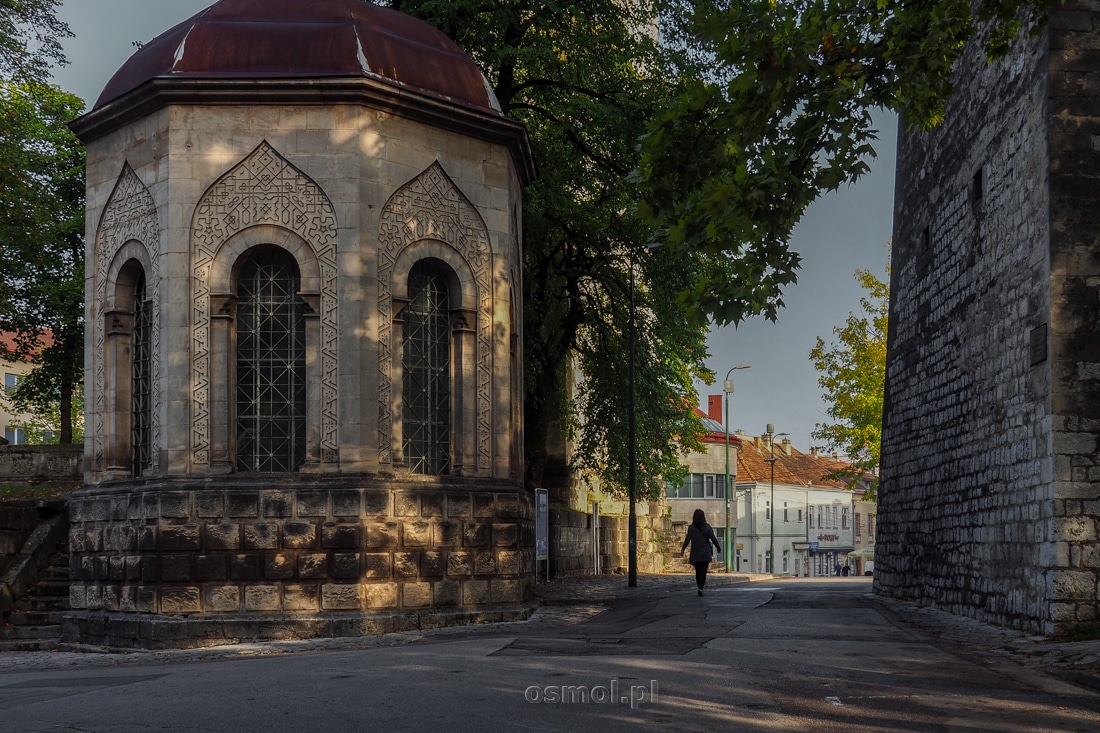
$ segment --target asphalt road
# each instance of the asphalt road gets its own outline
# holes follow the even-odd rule
[[[483,733],[495,731],[735,731],[747,733],[895,731],[961,733],[1100,732],[1100,694],[1029,669],[979,646],[907,622],[904,613],[871,597],[869,578],[779,580],[714,588],[700,599],[687,580],[675,590],[634,588],[627,597],[605,605],[547,606],[530,622],[395,636],[355,643],[253,646],[241,650],[127,655],[63,655],[0,659],[0,731],[18,733],[77,731],[84,733],[206,733],[420,731]]]

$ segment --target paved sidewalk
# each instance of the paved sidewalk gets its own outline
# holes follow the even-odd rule
[[[666,593],[677,591],[694,591],[696,587],[694,571],[689,573],[637,574],[637,587],[629,588],[627,576],[618,574],[595,576],[589,575],[539,582],[534,593],[547,605],[559,605],[579,603],[606,602],[621,598],[655,592]],[[705,587],[714,588],[754,581],[770,579],[774,576],[730,573],[709,573]]]
[[[99,651],[0,652],[0,672],[46,669],[68,669],[140,665],[295,654],[329,650],[364,649],[413,643],[429,637],[507,632],[586,621],[604,612],[617,600],[694,592],[695,586],[693,573],[652,575],[639,573],[637,587],[629,588],[626,575],[583,576],[538,583],[535,593],[544,603],[527,621],[404,632],[381,636],[242,644],[200,649],[104,653]],[[954,654],[991,657],[1013,662],[1025,673],[1044,673],[1100,693],[1100,640],[1058,641],[990,625],[934,609],[873,595],[869,583],[866,596],[869,602],[900,624],[909,624],[937,639]],[[784,582],[767,575],[713,573],[708,576],[707,589],[754,582]]]

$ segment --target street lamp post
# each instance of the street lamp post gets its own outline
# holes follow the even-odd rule
[[[789,433],[774,433],[774,425],[769,423],[766,427],[766,434],[769,436],[770,458],[764,460],[770,464],[771,483],[770,514],[769,563],[768,573],[774,574],[775,562],[775,547],[774,543],[775,535],[774,531],[775,525],[775,514],[776,516],[774,469],[776,459],[774,455],[774,441],[776,437],[787,436]]]
[[[725,409],[724,423],[725,427],[725,569],[730,572],[734,545],[731,532],[731,498],[734,492],[731,483],[729,441],[729,408],[730,396],[734,391],[734,385],[731,375],[734,370],[751,368],[746,365],[738,365],[729,370],[724,381]]]
[[[637,587],[637,531],[636,498],[637,491],[636,462],[637,445],[636,424],[635,371],[635,347],[636,315],[634,261],[631,257],[630,268],[629,334],[629,411],[628,424],[629,438],[628,461],[629,508],[628,513],[628,587]]]
[[[629,408],[628,429],[629,435],[628,446],[628,494],[629,498],[628,521],[628,587],[637,587],[637,518],[636,513],[637,491],[637,475],[636,471],[637,455],[636,403],[635,392],[636,312],[635,289],[635,259],[632,253],[630,260],[629,333]],[[662,247],[663,243],[651,243],[646,246],[646,250],[654,250]]]

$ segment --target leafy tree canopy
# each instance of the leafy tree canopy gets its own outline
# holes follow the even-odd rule
[[[68,25],[57,18],[57,9],[62,4],[62,0],[0,0],[0,78],[28,82],[41,82],[47,80],[51,65],[67,63],[61,45],[61,39],[73,36]]]
[[[0,345],[0,358],[30,360],[37,367],[20,382],[12,397],[20,411],[41,412],[49,409],[51,403],[60,402],[61,443],[72,441],[71,405],[74,388],[81,382],[83,369],[84,221],[84,148],[65,125],[82,112],[84,102],[54,86],[25,82],[0,81],[0,284],[0,329],[15,336],[13,347]]]
[[[851,467],[831,476],[854,484],[878,467],[880,457],[884,395],[889,301],[889,266],[884,282],[867,270],[857,270],[854,277],[867,294],[860,299],[862,314],[850,313],[844,326],[833,328],[834,341],[828,344],[819,337],[809,356],[819,376],[818,382],[828,406],[827,413],[832,422],[817,425],[812,435],[814,439],[825,441],[829,450],[843,450]]]
[[[676,103],[656,117],[645,140],[640,173],[646,196],[642,214],[674,248],[701,251],[730,264],[727,270],[700,270],[684,296],[695,319],[734,324],[758,312],[775,319],[783,287],[795,281],[801,258],[788,247],[790,235],[808,205],[823,193],[860,178],[875,154],[871,110],[881,107],[899,112],[907,123],[925,130],[941,121],[952,86],[951,73],[969,41],[980,38],[991,60],[1002,56],[1025,26],[1036,31],[1061,0],[925,0],[685,0],[679,5],[690,20],[683,43],[714,62],[707,78],[690,80]]]

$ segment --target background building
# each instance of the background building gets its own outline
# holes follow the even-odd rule
[[[3,399],[0,399],[0,427],[3,431],[2,436],[9,445],[20,445],[26,443],[26,437],[23,430],[14,424],[18,421],[23,421],[30,417],[24,414],[15,413],[12,404],[7,398],[7,392],[15,388],[21,379],[32,370],[34,365],[26,361],[0,361],[0,373],[3,377],[3,383],[1,387],[4,391]],[[11,335],[0,332],[0,338],[9,348],[14,346]]]

